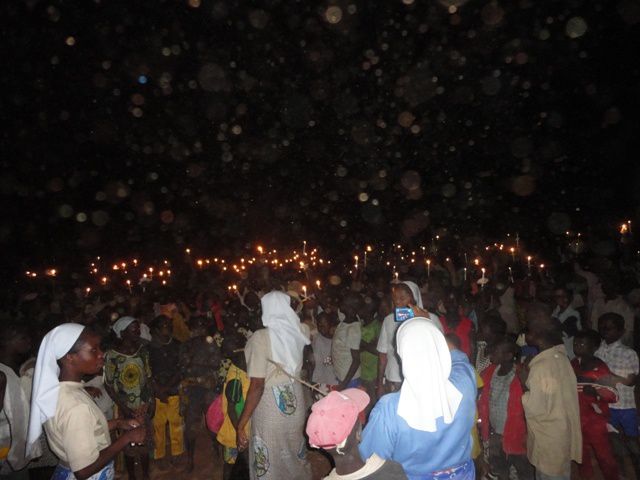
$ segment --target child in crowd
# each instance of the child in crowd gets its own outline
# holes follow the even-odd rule
[[[475,346],[475,331],[474,326],[471,320],[465,316],[461,314],[461,310],[458,296],[455,291],[451,290],[444,296],[439,305],[440,320],[445,334],[449,333],[453,333],[460,339],[461,345],[460,350],[467,355],[469,359],[473,359],[473,350]]]
[[[168,317],[161,315],[154,318],[151,323],[152,340],[149,346],[151,368],[154,373],[155,415],[153,419],[155,449],[154,454],[154,459],[158,460],[158,466],[163,469],[169,466],[166,460],[166,427],[168,422],[171,455],[174,459],[184,453],[184,444],[183,419],[180,413],[179,385],[181,376],[179,368],[179,355],[180,345],[178,341],[172,338],[172,322]]]
[[[617,401],[617,395],[613,392],[591,386],[610,376],[611,372],[604,361],[594,356],[601,343],[601,336],[594,329],[575,332],[573,350],[575,357],[571,363],[577,378],[583,441],[583,460],[579,467],[581,478],[587,479],[592,478],[593,472],[589,447],[593,449],[604,478],[613,480],[618,479],[618,466],[612,450],[607,428],[607,424],[609,417],[609,403]]]
[[[239,454],[236,442],[236,431],[239,419],[244,407],[250,383],[246,371],[246,363],[243,350],[244,338],[237,335],[228,335],[225,339],[223,349],[225,358],[229,358],[231,362],[223,388],[222,409],[224,416],[223,423],[217,435],[217,440],[223,447],[223,457],[224,461],[223,474],[223,480],[243,478],[239,472],[239,468],[246,468],[246,453]],[[245,432],[249,435],[248,425]]]
[[[336,326],[336,322],[333,315],[322,311],[317,318],[317,326],[318,332],[313,338],[311,342],[314,363],[313,367],[312,380],[313,384],[319,384],[321,389],[328,392],[334,386],[338,384],[336,376],[333,369],[331,356],[332,340]]]
[[[323,480],[403,480],[407,478],[402,466],[391,460],[384,460],[374,453],[368,457],[364,457],[360,454],[358,446],[362,431],[361,417],[370,400],[367,394],[359,389],[347,389],[341,392],[332,392],[312,405],[306,428],[309,444],[314,448],[321,448],[332,457],[335,467]]]
[[[191,338],[182,344],[180,350],[180,367],[183,377],[180,387],[181,391],[181,404],[182,412],[185,422],[187,451],[188,455],[187,472],[193,471],[196,439],[198,433],[201,429],[202,420],[215,396],[215,389],[217,385],[217,372],[221,362],[221,356],[220,349],[213,337],[207,335],[208,319],[202,316],[190,317],[190,324]]]
[[[563,340],[568,356],[570,360],[574,358],[573,345],[573,340],[577,332],[582,328],[580,319],[580,315],[576,310],[571,307],[571,292],[565,287],[560,287],[555,289],[553,295],[555,302],[555,308],[552,313],[552,317],[557,319],[561,323],[563,335]]]
[[[475,365],[477,372],[481,374],[491,363],[490,352],[495,342],[500,339],[506,334],[507,328],[506,322],[502,319],[497,311],[487,312],[487,315],[480,321],[479,326]]]
[[[338,390],[342,390],[345,388],[352,388],[360,386],[360,358],[361,326],[357,316],[362,300],[359,294],[350,292],[345,295],[341,305],[341,310],[345,316],[344,320],[339,323],[335,330],[332,341],[331,355],[335,374],[339,381]]]
[[[636,477],[640,478],[640,449],[638,445],[638,419],[634,394],[634,389],[639,371],[639,362],[637,353],[632,349],[624,345],[621,340],[625,332],[625,319],[617,313],[606,313],[598,318],[598,329],[603,340],[594,355],[605,362],[614,375],[613,380],[619,395],[618,402],[610,404],[610,423],[619,433],[611,436],[615,455],[620,456],[620,450],[628,449],[636,473]],[[618,465],[623,465],[621,457]]]
[[[533,470],[526,456],[527,451],[526,438],[526,423],[522,402],[523,389],[516,372],[519,349],[514,340],[509,337],[503,337],[494,343],[490,358],[492,363],[481,374],[484,386],[479,398],[478,407],[480,419],[480,430],[483,441],[488,443],[489,454],[488,459],[493,471],[502,479],[508,479],[510,468],[514,467],[520,480],[533,479]]]

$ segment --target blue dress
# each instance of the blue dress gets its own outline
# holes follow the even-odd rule
[[[362,458],[368,458],[374,453],[384,459],[389,459],[401,463],[409,480],[421,480],[435,478],[471,479],[475,477],[471,453],[472,444],[471,431],[475,421],[477,387],[475,372],[464,353],[454,349],[452,353],[452,368],[449,380],[464,395],[451,424],[445,424],[442,418],[436,419],[436,432],[421,431],[411,428],[402,417],[397,415],[400,392],[388,394],[382,397],[372,411],[368,422],[363,432],[362,440],[359,448]],[[450,469],[450,474],[445,472],[436,476],[432,473]]]

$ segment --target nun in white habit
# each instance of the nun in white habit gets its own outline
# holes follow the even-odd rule
[[[28,452],[35,448],[44,426],[51,449],[61,460],[53,475],[52,480],[71,480],[75,479],[110,480],[114,478],[113,459],[127,444],[144,442],[145,432],[135,420],[115,420],[108,422],[101,411],[84,388],[81,380],[84,375],[93,375],[99,372],[104,364],[104,355],[100,348],[100,336],[81,325],[68,323],[60,325],[46,334],[39,348],[34,375],[29,423],[26,446]],[[124,433],[112,444],[109,431],[117,427]]]
[[[415,318],[402,323],[397,332],[397,342],[404,378],[400,391],[384,395],[372,411],[368,423],[363,432],[360,448],[361,458],[368,458],[374,453],[386,460],[392,460],[401,463],[409,479],[418,478],[425,480],[439,479],[471,480],[475,478],[475,469],[471,456],[472,441],[470,432],[475,420],[476,380],[475,373],[465,354],[457,350],[450,351],[442,332],[426,318]]]
[[[402,380],[402,375],[396,352],[396,330],[400,324],[396,319],[393,311],[384,318],[376,349],[379,355],[377,388],[379,397],[385,392],[397,391],[400,387]],[[442,326],[440,320],[436,315],[425,310],[420,290],[417,284],[411,281],[403,281],[393,285],[392,290],[393,307],[410,307],[416,317],[423,316],[431,322],[442,332]]]

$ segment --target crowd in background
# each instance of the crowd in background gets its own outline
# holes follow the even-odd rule
[[[45,431],[31,453],[24,449],[36,355],[42,336],[58,325],[77,322],[100,335],[105,367],[101,373],[83,379],[84,388],[107,419],[135,419],[145,427],[146,439],[127,445],[118,468],[132,479],[171,469],[180,475],[193,471],[196,440],[207,439],[217,449],[225,478],[312,478],[307,456],[312,447],[329,451],[334,468],[328,478],[401,478],[454,478],[471,478],[470,467],[478,478],[569,478],[572,469],[582,478],[591,478],[596,463],[604,478],[619,478],[630,465],[640,479],[640,455],[635,387],[639,370],[635,323],[640,309],[640,274],[632,264],[589,257],[540,272],[491,264],[489,282],[453,268],[448,258],[426,271],[408,269],[396,279],[387,272],[343,274],[338,282],[323,281],[323,288],[313,288],[304,273],[256,269],[231,288],[219,279],[196,274],[183,288],[165,287],[145,291],[108,289],[88,295],[73,289],[21,292],[5,310],[0,338],[0,388],[4,415],[0,415],[0,453],[2,478],[50,478],[59,461]],[[397,308],[410,309],[409,320],[399,321]]]

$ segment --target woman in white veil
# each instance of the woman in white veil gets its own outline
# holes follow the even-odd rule
[[[274,291],[262,296],[262,321],[265,328],[254,333],[245,346],[245,355],[250,385],[244,409],[238,422],[237,433],[237,444],[240,451],[248,448],[251,480],[311,479],[310,466],[305,457],[306,441],[303,435],[306,416],[306,409],[302,386],[291,378],[299,376],[302,368],[304,347],[310,343],[308,326],[304,325],[290,305],[290,297],[282,292]],[[251,439],[247,438],[244,427],[251,421]]]

